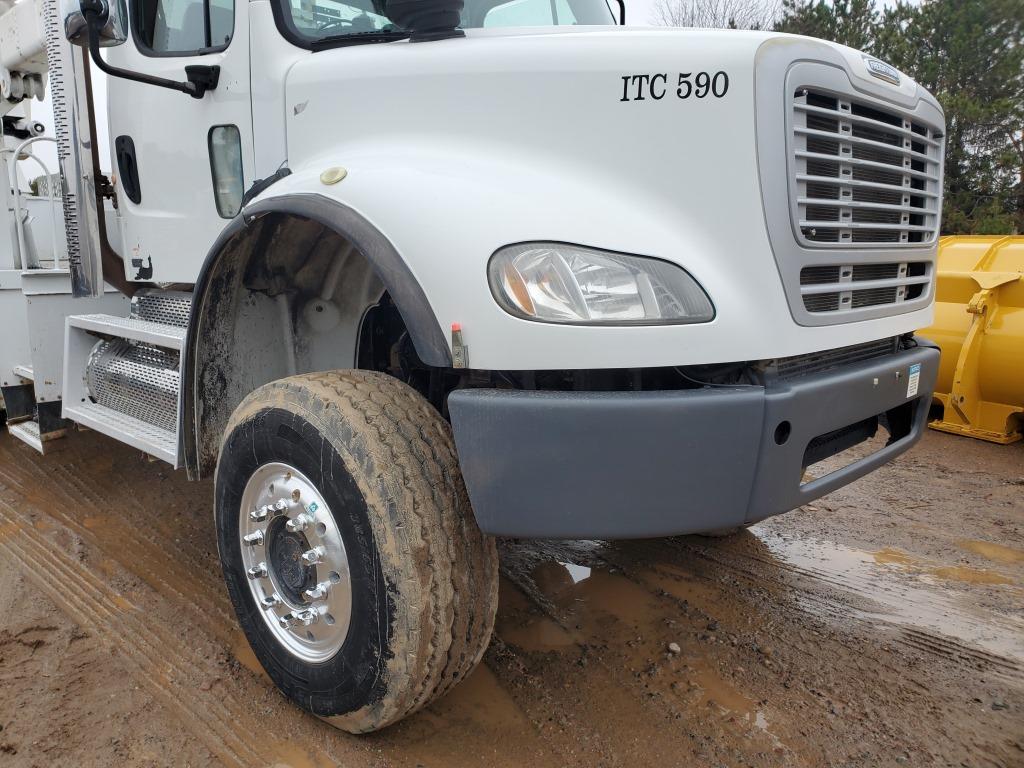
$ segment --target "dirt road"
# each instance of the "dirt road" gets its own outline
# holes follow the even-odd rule
[[[358,738],[339,733],[292,707],[272,688],[237,630],[219,573],[210,508],[211,490],[96,434],[80,432],[45,459],[3,434],[0,449],[0,766],[365,766],[794,766],[943,765],[1024,767],[1024,445],[999,447],[930,432],[916,451],[852,487],[727,540],[688,538],[622,543],[503,542],[501,600],[496,635],[482,665],[467,683],[426,711],[379,734]]]

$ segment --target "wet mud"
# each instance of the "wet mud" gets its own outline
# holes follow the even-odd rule
[[[197,484],[95,433],[75,433],[44,458],[3,434],[0,443],[0,765],[347,766],[848,766],[905,765],[1024,766],[1024,445],[1001,447],[934,433],[898,462],[822,500],[726,539],[692,537],[630,542],[502,541],[499,611],[495,635],[483,663],[465,683],[426,710],[380,733],[356,738],[339,732],[294,708],[274,689],[237,628],[219,573],[208,482]]]

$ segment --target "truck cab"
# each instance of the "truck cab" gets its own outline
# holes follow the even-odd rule
[[[90,427],[213,483],[213,515],[227,588],[246,636],[271,678],[296,704],[353,733],[383,728],[445,693],[478,664],[492,631],[497,597],[496,536],[617,539],[735,530],[800,506],[855,480],[912,447],[926,426],[939,352],[913,332],[931,324],[942,194],[944,116],[935,99],[905,74],[866,54],[828,42],[776,33],[624,27],[623,9],[600,0],[128,0],[127,6],[92,0],[59,14],[54,0],[36,0],[58,119],[67,254],[47,274],[60,291],[37,320],[22,319],[27,285],[41,282],[22,259],[0,274],[0,310],[31,343],[0,350],[8,421],[43,449],[74,424]],[[108,121],[113,176],[99,173],[94,140],[96,119]],[[89,68],[107,72],[108,114],[94,115]],[[852,460],[819,467],[856,447]],[[30,347],[34,370],[17,367]]]

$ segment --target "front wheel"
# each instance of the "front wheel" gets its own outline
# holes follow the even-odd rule
[[[467,675],[477,665],[491,637],[497,601],[497,557],[494,542],[479,531],[473,518],[448,425],[418,393],[393,378],[372,372],[350,371],[295,376],[263,386],[244,399],[226,428],[216,475],[216,519],[220,554],[229,595],[251,647],[272,680],[298,705],[352,733],[377,730],[421,708]]]

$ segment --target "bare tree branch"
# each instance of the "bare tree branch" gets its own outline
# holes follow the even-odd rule
[[[781,0],[657,0],[653,9],[653,20],[657,25],[679,27],[758,29],[769,29],[781,14]]]

